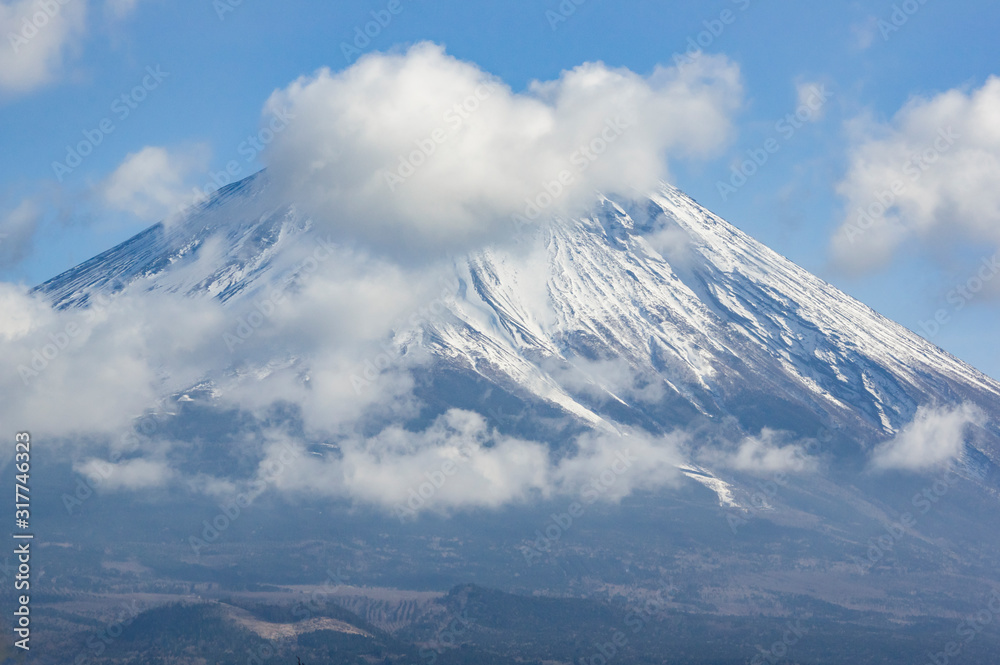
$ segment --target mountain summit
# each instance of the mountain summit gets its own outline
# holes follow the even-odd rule
[[[228,351],[256,344],[254,355],[208,355],[203,377],[174,394],[151,458],[127,461],[146,478],[169,463],[168,478],[191,478],[195,488],[261,482],[260,471],[274,464],[290,478],[266,477],[263,485],[321,502],[320,514],[344,497],[408,520],[424,510],[496,509],[484,534],[466,542],[454,579],[483,574],[499,586],[518,586],[525,578],[506,577],[512,562],[541,560],[561,547],[567,507],[551,503],[567,493],[620,504],[605,525],[623,540],[610,546],[603,530],[573,532],[588,562],[610,547],[641,570],[660,571],[664,557],[682,557],[703,598],[767,595],[776,612],[788,601],[794,570],[809,569],[810,596],[847,607],[884,611],[884,599],[913,587],[889,570],[876,584],[857,578],[905,560],[934,592],[925,598],[942,617],[992,579],[996,534],[981,525],[995,514],[1000,456],[1000,384],[765,247],[667,184],[645,197],[600,197],[587,215],[527,226],[509,241],[442,262],[447,287],[381,332],[375,351],[330,354],[343,332],[365,327],[344,304],[343,293],[376,310],[410,285],[398,276],[384,289],[368,289],[363,278],[310,291],[306,273],[356,259],[354,250],[340,252],[295,205],[277,200],[266,171],[226,187],[176,221],[158,224],[35,289],[66,312],[98,305],[118,291],[143,299],[165,293],[229,312]],[[577,574],[537,579],[546,589],[579,591]],[[424,527],[463,541],[461,517]],[[535,503],[556,521],[533,537]],[[920,614],[925,606],[901,600],[894,612]],[[327,346],[310,353],[306,327]],[[720,579],[717,556],[730,549],[739,537]],[[480,563],[493,551],[504,563],[495,570]],[[286,297],[300,306],[289,311],[274,303]]]
[[[756,432],[766,427],[810,435],[822,428],[845,433],[865,448],[898,434],[923,407],[969,404],[993,416],[999,412],[1000,384],[762,245],[670,185],[639,200],[601,198],[587,216],[524,228],[515,243],[492,247],[453,261],[453,291],[440,297],[434,314],[397,328],[390,337],[396,350],[420,346],[451,371],[471,375],[519,398],[550,406],[589,427],[614,429],[622,423],[660,432],[696,422],[735,418],[743,430]],[[312,224],[292,205],[272,202],[266,171],[224,188],[176,223],[155,225],[118,246],[36,287],[60,308],[83,305],[96,294],[136,286],[237,304],[288,278],[281,257],[310,233]],[[998,450],[980,450],[996,463]]]

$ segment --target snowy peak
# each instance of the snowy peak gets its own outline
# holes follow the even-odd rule
[[[666,403],[675,404],[658,423],[668,429],[681,401],[703,416],[739,415],[750,429],[764,422],[740,413],[740,404],[752,394],[769,402],[775,424],[794,421],[796,412],[819,414],[820,420],[883,438],[911,420],[919,404],[970,399],[995,410],[999,384],[780,256],[706,210],[674,188],[667,186],[644,201],[602,201],[588,217],[550,224],[539,230],[528,254],[496,250],[477,253],[460,268],[460,276],[472,286],[453,306],[454,318],[434,325],[440,355],[460,360],[472,369],[523,384],[526,375],[537,385],[559,385],[570,398],[592,411],[616,405],[651,413]]]
[[[765,247],[667,184],[641,200],[601,197],[590,214],[575,219],[553,220],[527,231],[515,244],[490,247],[454,262],[458,288],[441,316],[393,333],[397,344],[419,343],[443,363],[501,386],[505,390],[555,406],[591,427],[614,429],[623,423],[664,431],[702,419],[734,418],[749,432],[769,427],[814,432],[817,424],[844,429],[869,442],[887,438],[911,420],[920,404],[972,402],[996,416],[1000,386],[996,382]],[[277,281],[294,245],[311,226],[292,204],[274,200],[266,172],[228,186],[175,222],[159,224],[37,288],[60,307],[83,305],[95,294],[138,284],[148,289],[236,302]]]

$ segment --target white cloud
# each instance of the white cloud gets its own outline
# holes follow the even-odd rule
[[[666,175],[666,157],[711,155],[726,143],[731,133],[730,115],[741,105],[742,92],[739,68],[722,56],[704,56],[685,68],[659,67],[648,77],[596,63],[583,64],[553,81],[532,83],[527,91],[518,94],[473,64],[450,57],[437,45],[422,42],[403,54],[371,54],[339,74],[323,69],[273,94],[265,108],[265,116],[287,112],[293,118],[288,128],[277,136],[264,155],[271,172],[288,195],[341,238],[351,238],[392,253],[410,256],[466,248],[511,231],[513,214],[528,211],[528,199],[540,204],[546,214],[562,212],[591,203],[595,191],[647,189]],[[589,144],[601,155],[587,156]],[[556,194],[550,204],[546,186]]]
[[[796,89],[798,109],[801,109],[808,122],[816,122],[820,120],[824,117],[826,108],[826,103],[831,95],[830,91],[826,88],[825,84],[818,82],[803,81],[796,85]]]
[[[349,439],[338,444],[339,452],[320,459],[307,453],[299,444],[291,444],[292,453],[283,459],[281,454],[288,444],[271,446],[268,456],[261,465],[262,471],[275,466],[284,470],[273,479],[277,490],[343,497],[389,509],[409,502],[413,493],[424,498],[416,505],[415,512],[428,506],[441,511],[460,507],[492,507],[524,500],[536,493],[547,491],[549,468],[547,448],[541,444],[503,436],[489,430],[481,415],[452,409],[422,432],[409,432],[395,425],[368,439]]]
[[[853,38],[851,46],[858,51],[864,51],[871,47],[878,32],[878,18],[874,16],[868,16],[864,20],[851,25],[851,30]]]
[[[55,314],[51,309],[48,304],[29,295],[24,288],[5,283],[0,283],[0,311],[4,312],[0,320],[0,338],[5,342],[14,342],[24,339],[35,329],[50,322],[55,318]]]
[[[636,491],[654,490],[663,486],[675,486],[682,477],[678,465],[685,461],[680,448],[688,443],[685,433],[678,432],[663,436],[656,436],[638,431],[630,431],[620,436],[593,433],[581,435],[576,441],[577,451],[575,455],[560,460],[553,471],[555,486],[565,493],[582,496],[587,501],[594,499],[616,502]]]
[[[20,263],[28,253],[41,217],[41,212],[37,204],[32,199],[25,199],[17,207],[0,217],[0,268],[6,268]]]
[[[641,237],[666,261],[673,266],[679,268],[687,268],[693,264],[695,257],[691,245],[691,235],[682,228],[676,225],[671,224]]]
[[[225,305],[210,297],[188,297],[186,287],[173,292],[148,292],[142,279],[114,298],[100,297],[86,309],[55,310],[39,296],[30,295],[24,288],[0,283],[0,345],[0,421],[33,423],[38,436],[117,435],[165,396],[208,379],[215,381],[221,406],[262,412],[277,402],[298,404],[309,431],[336,432],[352,423],[366,410],[383,408],[396,416],[407,413],[413,401],[409,368],[422,360],[415,352],[399,358],[387,341],[424,304],[443,289],[432,269],[425,266],[419,274],[345,250],[328,247],[325,261],[290,287],[253,294]],[[241,337],[240,324],[263,303],[273,312],[254,326],[249,336]],[[301,257],[293,251],[274,262],[279,272],[282,260],[295,264]],[[199,255],[213,253],[209,242],[196,249]]]
[[[871,463],[874,468],[879,470],[898,469],[912,471],[922,471],[935,468],[959,456],[964,448],[966,428],[971,425],[983,425],[985,415],[975,406],[966,404],[954,407],[920,407],[914,418],[895,438],[878,446],[873,452]]]
[[[831,241],[833,259],[843,269],[859,272],[881,268],[888,264],[903,244],[914,239],[933,249],[955,243],[1000,243],[1000,152],[1000,78],[990,77],[981,88],[969,91],[953,89],[931,98],[913,98],[887,123],[877,123],[863,118],[854,122],[849,171],[836,188],[845,201],[847,216]]]
[[[101,186],[101,193],[105,204],[112,208],[126,212],[142,220],[155,221],[163,219],[184,205],[191,203],[191,176],[207,169],[209,155],[207,149],[201,146],[171,152],[162,147],[148,146],[137,152],[129,154]]]
[[[5,422],[30,422],[39,435],[64,436],[123,431],[135,418],[158,403],[163,395],[193,385],[219,364],[215,359],[222,356],[221,328],[227,322],[219,304],[176,296],[126,292],[111,302],[97,304],[89,309],[53,310],[49,304],[17,287],[4,284],[0,290],[0,303],[5,306],[0,338],[4,343],[0,361],[0,418]]]
[[[613,396],[630,404],[640,403],[651,404],[659,402],[665,396],[665,382],[658,376],[644,375],[631,366],[625,358],[614,358],[602,360],[592,360],[582,357],[576,357],[568,364],[550,362],[545,364],[545,369],[559,384],[572,392],[586,394],[596,399],[603,400]]]
[[[60,71],[68,53],[74,50],[84,31],[87,11],[87,0],[53,0],[43,3],[33,0],[0,1],[0,33],[7,43],[0,50],[0,90],[16,93],[26,92],[51,82]]]
[[[174,478],[174,472],[165,461],[137,458],[111,463],[95,458],[91,458],[75,466],[75,470],[85,476],[92,486],[102,491],[134,490],[142,490],[166,486]]]
[[[679,437],[654,438],[640,433],[621,436],[589,434],[578,437],[575,454],[555,462],[545,444],[506,436],[489,429],[482,415],[454,408],[441,416],[425,430],[413,433],[395,425],[370,438],[350,438],[337,442],[337,451],[319,457],[308,452],[301,444],[284,440],[274,441],[260,467],[259,479],[283,492],[339,497],[409,516],[425,510],[444,512],[475,507],[492,508],[558,494],[583,497],[591,503],[596,500],[617,501],[636,490],[650,490],[675,483],[680,477],[677,465],[682,459],[677,446]]]
[[[766,474],[810,471],[816,469],[816,460],[809,456],[805,446],[792,443],[785,443],[786,436],[781,432],[765,428],[756,436],[746,436],[734,449],[712,448],[701,451],[701,457],[707,462],[743,472],[758,474]]]

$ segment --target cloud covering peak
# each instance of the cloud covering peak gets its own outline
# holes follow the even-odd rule
[[[562,73],[557,80],[531,83],[524,92],[516,92],[475,65],[447,55],[442,46],[424,42],[402,53],[370,54],[340,73],[325,68],[274,93],[265,106],[265,117],[281,111],[294,118],[288,129],[277,136],[264,155],[273,176],[291,199],[299,201],[314,218],[342,236],[399,256],[467,249],[511,232],[518,221],[576,210],[591,203],[596,191],[627,191],[650,188],[667,175],[666,158],[709,156],[723,146],[731,135],[730,117],[741,105],[742,87],[739,67],[722,56],[705,56],[684,67],[657,67],[649,77],[599,63],[588,63]]]

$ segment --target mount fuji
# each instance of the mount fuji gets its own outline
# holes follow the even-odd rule
[[[503,392],[563,414],[586,428],[617,431],[623,423],[657,433],[694,423],[733,420],[746,432],[769,428],[810,436],[821,430],[852,438],[861,452],[898,434],[923,406],[974,405],[995,423],[1000,405],[1000,384],[905,328],[889,320],[746,235],[670,185],[639,199],[601,197],[587,216],[523,229],[513,245],[491,247],[452,261],[452,291],[439,296],[435,313],[393,330],[390,344],[398,354],[418,346],[436,358],[436,366],[490,384]],[[310,221],[291,204],[274,204],[266,171],[226,187],[175,223],[158,225],[35,288],[59,308],[86,306],[90,299],[130,287],[217,299],[231,305],[252,301],[276,284],[287,283],[290,270],[279,258],[314,232]],[[1000,463],[994,424],[965,452],[982,463]]]
[[[359,359],[354,378],[364,382],[414,358],[412,390],[420,409],[397,432],[418,431],[455,410],[474,413],[495,433],[545,443],[554,459],[570,457],[577,436],[685,436],[672,489],[646,489],[590,509],[589,523],[567,530],[560,495],[544,494],[533,509],[455,515],[451,521],[433,515],[411,527],[381,513],[372,543],[392,532],[406,542],[380,553],[383,569],[364,562],[368,585],[407,583],[415,547],[437,562],[438,543],[451,537],[450,564],[437,585],[473,580],[510,591],[631,594],[666,567],[690,581],[684,606],[725,613],[789,614],[805,597],[853,612],[876,612],[894,621],[917,616],[954,617],[977,604],[979,591],[995,582],[1000,536],[994,527],[1000,493],[1000,384],[759,243],[668,184],[644,196],[601,196],[587,214],[525,227],[512,239],[447,261],[448,287],[418,315],[402,319],[382,341],[377,357]],[[224,188],[177,220],[155,226],[34,289],[60,310],[82,309],[115,292],[168,293],[245,312],[272,290],[296,285],[303,263],[289,260],[322,234],[296,205],[278,200],[266,170]],[[191,473],[209,468],[236,475],[255,469],[257,450],[243,450],[234,429],[247,428],[246,419],[214,404],[220,386],[259,381],[280,366],[308,384],[313,358],[284,352],[278,339],[273,358],[257,358],[255,367],[225,367],[173,397],[172,421],[160,431],[179,442]],[[319,501],[302,529],[325,529],[357,519]],[[309,450],[317,464],[341,453],[338,444],[315,440]],[[525,566],[526,553],[540,553],[556,567]],[[383,427],[359,411],[360,428],[377,433]],[[909,452],[936,463],[906,465]],[[367,563],[370,543],[354,553]],[[294,428],[295,411],[279,416]]]

